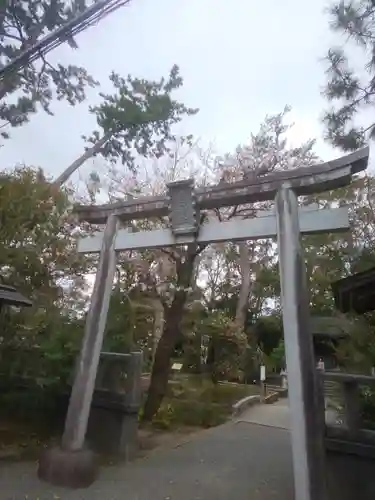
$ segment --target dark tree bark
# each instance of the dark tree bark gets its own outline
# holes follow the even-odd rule
[[[166,308],[165,318],[165,322],[162,335],[159,341],[156,349],[150,384],[147,399],[144,407],[143,420],[150,421],[159,409],[167,389],[168,382],[170,371],[170,362],[174,349],[176,343],[180,335],[180,324],[182,319],[187,293],[183,291],[178,291],[170,307]]]
[[[193,275],[195,258],[204,248],[197,248],[195,246],[188,249],[184,259],[178,257],[176,264],[178,290],[175,295],[171,305],[164,304],[164,308],[165,312],[164,317],[165,322],[162,334],[156,349],[149,388],[146,402],[144,407],[143,418],[144,421],[151,421],[154,416],[158,411],[166,393],[170,371],[170,362],[175,346],[181,335],[180,325],[182,320],[187,299],[187,292],[185,289],[190,286]]]
[[[53,182],[56,186],[60,186],[64,185],[67,181],[74,173],[81,166],[89,159],[99,152],[106,142],[110,139],[114,132],[108,132],[93,145],[93,146],[89,148],[79,157],[62,172]]]

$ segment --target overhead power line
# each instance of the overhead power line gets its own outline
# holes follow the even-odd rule
[[[3,79],[12,73],[18,71],[31,63],[44,56],[52,50],[64,43],[76,35],[99,21],[119,8],[129,3],[132,0],[100,0],[71,20],[66,23],[62,26],[46,36],[30,47],[25,50],[2,68],[0,68],[0,79]]]

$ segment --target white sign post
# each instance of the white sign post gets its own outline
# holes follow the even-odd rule
[[[260,368],[260,376],[261,394],[261,398],[264,400],[266,396],[266,387],[265,383],[266,377],[266,369],[265,365],[261,365]]]
[[[288,384],[287,373],[284,369],[280,371],[281,379],[281,385],[283,389],[287,389],[288,388]]]

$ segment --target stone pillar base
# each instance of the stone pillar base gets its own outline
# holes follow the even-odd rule
[[[90,448],[99,454],[113,455],[126,461],[130,460],[136,457],[138,449],[138,407],[130,408],[124,400],[124,395],[102,390],[96,390],[93,397],[86,438]]]
[[[94,482],[98,475],[99,469],[96,455],[91,451],[86,449],[75,451],[67,451],[59,447],[55,447],[43,451],[39,460],[38,473],[38,478],[53,485],[71,488],[86,488]]]

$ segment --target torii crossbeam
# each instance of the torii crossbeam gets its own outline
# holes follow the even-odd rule
[[[353,175],[366,169],[370,149],[366,147],[355,152],[332,161],[292,170],[278,171],[271,174],[249,180],[228,184],[223,184],[195,190],[194,195],[197,209],[201,210],[233,206],[274,199],[277,191],[281,185],[286,184],[295,191],[296,195],[308,195],[342,187],[349,184]],[[170,215],[169,198],[165,196],[142,197],[132,200],[96,206],[92,205],[76,205],[74,210],[80,220],[96,224],[105,224],[109,215],[115,215],[122,221],[164,216]]]

